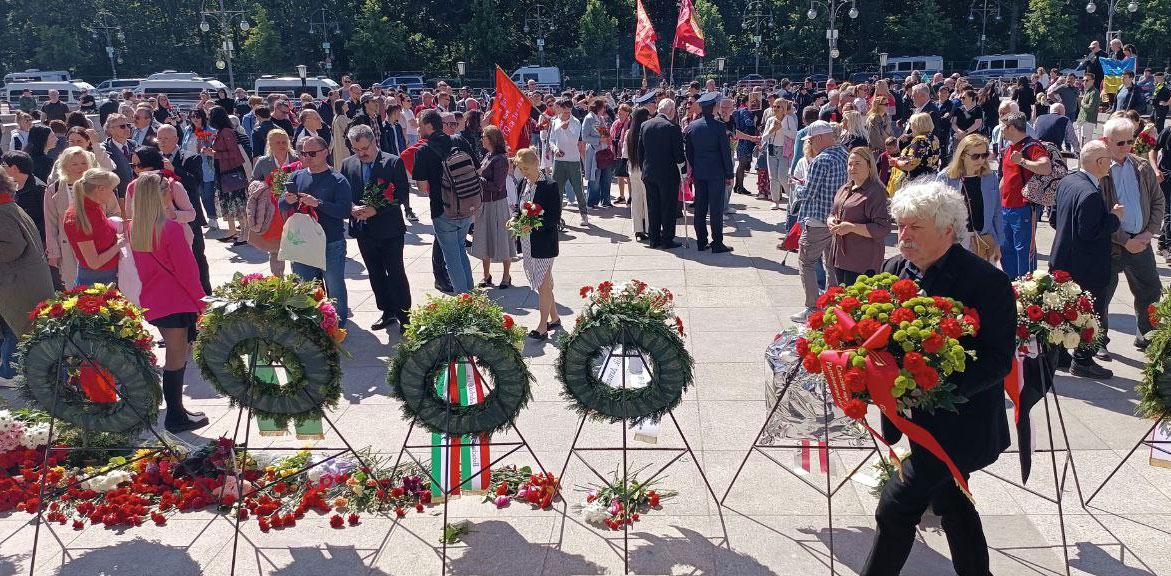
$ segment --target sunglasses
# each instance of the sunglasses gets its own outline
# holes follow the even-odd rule
[[[1112,144],[1119,147],[1132,146],[1137,141],[1134,139],[1125,140],[1117,141]]]
[[[991,153],[985,152],[983,153],[969,153],[966,155],[973,159],[978,160],[987,159]]]
[[[129,165],[133,168],[137,168],[141,167],[141,164],[139,163],[132,163]]]
[[[133,125],[131,124],[128,123],[124,124],[119,124],[112,126],[115,128],[129,128]]]
[[[458,121],[452,121],[450,122],[443,122],[444,125],[449,126],[456,126],[458,125]]]
[[[326,150],[325,149],[315,150],[304,150],[304,148],[301,152],[302,155],[310,158],[314,158]]]

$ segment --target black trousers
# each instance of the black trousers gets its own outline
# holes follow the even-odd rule
[[[723,245],[723,220],[725,193],[725,181],[718,180],[695,180],[693,184],[695,193],[693,218],[697,241],[701,247],[708,244],[708,220],[710,216],[711,240],[711,245]]]
[[[403,261],[404,241],[402,237],[388,239],[358,238],[358,246],[368,273],[369,279],[378,309],[386,316],[392,316],[405,325],[408,321],[408,312],[411,306],[411,295]]]
[[[1156,133],[1160,133],[1165,125],[1166,119],[1168,112],[1167,108],[1165,108],[1155,105],[1154,107],[1154,123],[1156,127]]]
[[[746,172],[750,169],[753,159],[752,155],[742,157],[738,157],[735,171],[734,192],[741,193],[747,190],[744,185],[744,179]]]
[[[1171,247],[1171,209],[1165,214],[1162,226],[1161,233],[1158,242],[1159,249]],[[1160,184],[1161,191],[1164,197],[1165,201],[1171,202],[1171,177],[1165,179]]]
[[[643,178],[647,203],[648,239],[651,245],[666,244],[673,242],[676,235],[676,207],[679,191],[679,181],[666,179],[649,179]]]
[[[190,225],[194,233],[191,247],[199,272],[200,282],[205,294],[211,295],[212,289],[210,282],[209,267],[205,253],[205,241],[202,226],[194,225]]]
[[[835,267],[835,275],[837,280],[840,285],[851,286],[855,283],[860,276],[864,275],[874,275],[874,271],[872,270],[862,273],[850,271]]]
[[[886,485],[876,511],[877,528],[875,540],[865,565],[861,572],[862,576],[895,576],[899,574],[907,559],[914,543],[916,528],[923,514],[930,506],[941,518],[948,542],[954,568],[958,576],[990,576],[988,549],[980,518],[973,504],[956,485],[945,465],[930,456],[904,460],[903,465],[903,479],[896,476]]]

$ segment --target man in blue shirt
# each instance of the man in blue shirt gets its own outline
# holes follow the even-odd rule
[[[805,310],[790,317],[794,322],[803,323],[816,307],[819,291],[815,267],[820,258],[824,264],[827,276],[826,286],[837,285],[832,264],[832,234],[829,230],[826,222],[832,207],[834,196],[846,181],[847,150],[835,141],[833,127],[827,122],[818,120],[806,128],[805,145],[811,147],[815,155],[809,165],[807,181],[803,189],[798,216],[802,224],[798,253],[801,280],[803,285],[805,300]]]
[[[292,262],[291,271],[305,280],[323,279],[329,297],[335,299],[339,318],[343,324],[349,316],[347,294],[344,279],[346,248],[344,224],[352,215],[352,193],[347,179],[328,165],[329,146],[320,136],[310,136],[302,139],[299,145],[299,156],[304,169],[296,171],[289,181],[279,207],[286,214],[296,211],[315,212],[317,220],[325,234],[325,259],[326,265],[324,270],[298,262]]]

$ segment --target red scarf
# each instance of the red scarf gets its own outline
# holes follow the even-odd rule
[[[4,205],[9,204],[14,202],[14,196],[9,193],[0,193],[0,205]]]

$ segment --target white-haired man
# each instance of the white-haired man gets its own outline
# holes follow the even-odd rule
[[[940,182],[919,182],[901,189],[891,201],[891,213],[897,225],[899,255],[887,260],[882,271],[917,281],[927,296],[951,297],[980,312],[980,328],[976,335],[960,338],[961,345],[976,356],[963,371],[947,377],[958,393],[968,399],[953,410],[913,411],[909,420],[931,433],[965,477],[995,462],[1011,442],[1004,404],[1003,381],[1013,362],[1016,319],[1015,300],[1009,277],[959,244],[966,233],[967,210],[961,194]],[[861,575],[870,576],[898,575],[914,544],[917,524],[929,506],[941,517],[957,574],[989,574],[989,556],[980,518],[971,500],[959,489],[944,464],[923,447],[914,444],[910,457],[903,462],[902,471],[885,486],[876,511],[876,536]],[[884,418],[883,433],[890,442],[899,439],[900,432]]]
[[[1072,121],[1067,117],[1065,107],[1061,102],[1050,105],[1048,113],[1038,116],[1033,123],[1037,139],[1042,141],[1051,143],[1059,149],[1063,148],[1072,151],[1079,150],[1080,144]]]
[[[1137,324],[1137,333],[1134,341],[1136,348],[1145,349],[1147,341],[1143,335],[1153,329],[1146,311],[1148,306],[1158,300],[1162,287],[1150,241],[1159,233],[1166,208],[1166,201],[1159,186],[1156,174],[1148,161],[1131,153],[1135,142],[1135,124],[1126,118],[1112,118],[1104,125],[1104,136],[1113,164],[1109,178],[1103,180],[1102,191],[1108,205],[1120,204],[1126,208],[1119,228],[1112,236],[1111,269],[1103,298],[1109,303],[1118,285],[1118,273],[1125,273],[1134,301]],[[1098,359],[1105,360],[1110,359],[1104,343],[1098,354]],[[1108,314],[1102,317],[1103,334],[1108,333]]]
[[[681,245],[675,241],[676,223],[676,208],[680,179],[679,165],[685,161],[683,135],[679,126],[675,121],[676,113],[674,100],[664,99],[658,102],[658,115],[641,125],[637,154],[640,159],[641,176],[646,192],[648,226],[647,231],[648,243],[651,248],[674,249]]]

